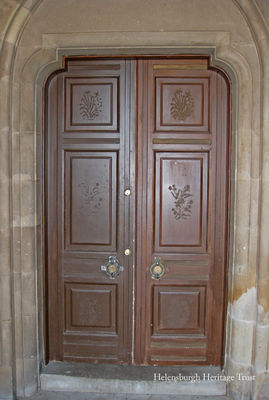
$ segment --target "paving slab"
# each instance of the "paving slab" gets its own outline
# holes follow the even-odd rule
[[[61,375],[73,377],[100,379],[100,378],[107,379],[152,381],[155,373],[158,380],[158,374],[170,376],[176,376],[180,374],[186,377],[194,376],[196,374],[203,379],[203,374],[207,375],[216,376],[221,373],[221,368],[214,366],[142,366],[128,365],[102,364],[90,363],[68,362],[50,362],[49,364],[42,368],[42,374],[49,375]]]
[[[41,391],[33,396],[25,398],[18,397],[18,400],[228,400],[229,398],[225,396],[188,396],[166,395],[165,397],[162,395],[154,395],[120,394],[89,393],[69,392],[49,392]]]
[[[187,396],[222,396],[226,395],[226,382],[217,378],[223,376],[219,367],[197,367],[139,366],[100,364],[57,362],[51,362],[42,369],[40,378],[41,386],[41,390],[45,392],[51,391],[70,392],[93,393],[116,395],[126,394],[136,396],[159,396],[162,398],[169,395],[178,396],[182,395]]]

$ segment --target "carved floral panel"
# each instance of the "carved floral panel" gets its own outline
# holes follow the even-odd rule
[[[196,132],[209,132],[210,103],[209,94],[209,88],[208,79],[172,78],[158,78],[156,80],[156,96],[155,125],[156,133],[160,131],[166,132],[177,132],[186,133],[191,131]]]
[[[64,116],[64,124],[63,128],[65,132],[94,132],[98,131],[103,132],[115,132],[119,129],[118,122],[119,111],[118,93],[119,79],[111,77],[96,77],[86,78],[73,77],[71,78],[66,78],[65,85]]]
[[[162,152],[156,151],[155,158],[155,241],[154,248],[156,252],[171,252],[175,251],[188,252],[196,252],[205,251],[207,238],[207,201],[208,153],[182,152]]]
[[[190,192],[190,185],[185,185],[182,189],[178,189],[175,184],[172,185],[168,187],[168,188],[170,192],[174,199],[174,206],[171,210],[176,220],[182,219],[186,219],[191,216],[192,212],[192,210],[193,200],[191,199],[192,195]]]

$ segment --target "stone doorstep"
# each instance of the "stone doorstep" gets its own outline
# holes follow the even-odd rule
[[[107,365],[99,365],[76,363],[64,363],[54,362],[43,368],[41,375],[41,391],[56,391],[97,393],[116,394],[137,394],[160,395],[180,395],[221,396],[226,395],[226,386],[225,382],[216,380],[196,380],[195,382],[187,381],[187,378],[196,375],[202,377],[204,373],[208,373],[212,376],[216,376],[221,373],[220,368],[212,367],[147,367]],[[154,373],[161,374],[161,376],[177,376],[180,374],[185,377],[185,381],[164,381],[154,380]]]

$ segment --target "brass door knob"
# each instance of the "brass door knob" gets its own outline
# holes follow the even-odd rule
[[[127,256],[129,256],[131,253],[130,249],[128,247],[126,250],[125,248],[124,254]]]

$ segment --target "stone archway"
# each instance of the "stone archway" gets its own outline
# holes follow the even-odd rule
[[[14,391],[21,395],[35,392],[38,382],[38,367],[43,358],[42,298],[40,294],[42,286],[42,113],[43,85],[49,73],[62,66],[62,56],[85,54],[118,54],[142,52],[155,54],[192,52],[212,54],[212,64],[225,69],[232,79],[233,97],[233,143],[234,147],[233,206],[231,238],[231,255],[229,278],[229,304],[227,320],[226,369],[229,375],[239,372],[250,374],[254,371],[258,373],[257,391],[266,370],[266,354],[260,346],[268,335],[266,288],[268,277],[266,270],[268,255],[266,247],[266,222],[268,218],[266,207],[267,192],[266,185],[268,173],[266,163],[260,171],[261,158],[266,162],[267,137],[259,135],[262,127],[264,133],[268,132],[268,121],[265,116],[266,89],[268,82],[265,61],[268,56],[268,38],[257,8],[250,2],[246,2],[241,11],[248,21],[250,15],[255,16],[253,38],[238,9],[240,1],[230,4],[240,26],[240,35],[233,31],[219,29],[210,18],[207,22],[211,29],[206,28],[202,31],[149,31],[120,31],[101,32],[95,31],[72,34],[63,31],[59,23],[58,33],[46,32],[41,26],[39,43],[30,43],[28,38],[42,14],[42,5],[50,1],[26,2],[18,8],[13,21],[7,30],[1,53],[1,93],[3,97],[3,116],[1,120],[3,177],[1,183],[6,186],[1,199],[7,210],[2,216],[2,245],[6,249],[3,254],[3,285],[6,299],[12,299],[5,310],[4,336],[8,343],[8,337],[13,338],[3,353],[0,366],[8,383],[13,370]],[[231,393],[242,393],[248,399],[253,389],[248,383],[237,382],[230,387]],[[258,227],[260,201],[262,206],[262,224]],[[261,170],[264,181],[260,195],[260,174]],[[263,156],[260,152],[260,144],[263,139]],[[259,306],[257,315],[257,288]],[[260,258],[256,257],[260,247]],[[261,88],[262,78],[265,84]],[[10,238],[12,245],[9,249]]]

